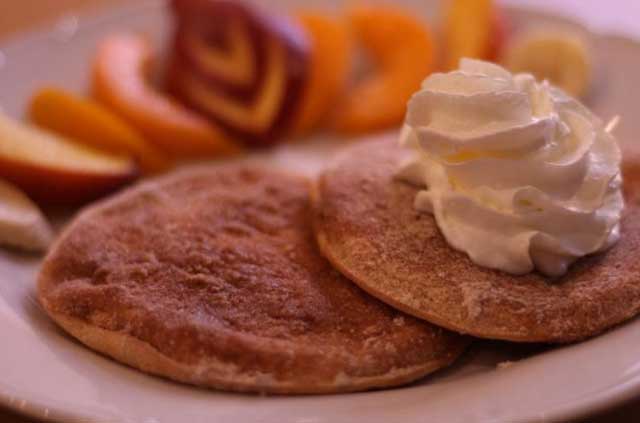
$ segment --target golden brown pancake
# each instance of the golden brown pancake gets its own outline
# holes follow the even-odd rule
[[[640,212],[637,200],[629,201],[623,219],[621,240],[608,252],[580,259],[563,278],[549,279],[535,272],[520,277],[476,265],[463,253],[451,248],[441,234],[432,215],[415,211],[413,204],[418,189],[394,177],[400,162],[408,153],[390,139],[360,144],[353,147],[323,173],[314,188],[315,227],[320,249],[335,266],[366,291],[397,308],[451,330],[484,338],[529,342],[572,342],[595,335],[636,315],[640,310]]]
[[[301,177],[240,164],[216,168],[191,170],[143,184],[82,212],[62,235],[45,260],[39,279],[39,299],[50,316],[72,336],[94,349],[141,370],[183,382],[227,390],[284,393],[323,393],[359,390],[397,385],[412,381],[451,363],[463,350],[469,340],[399,312],[373,298],[335,271],[317,251],[311,226],[307,181]]]

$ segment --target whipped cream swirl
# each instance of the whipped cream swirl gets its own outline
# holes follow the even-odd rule
[[[624,206],[620,170],[621,154],[616,141],[598,118],[577,101],[545,82],[539,83],[529,74],[512,74],[499,66],[480,61],[463,59],[459,70],[447,74],[437,73],[427,78],[409,103],[401,143],[415,150],[415,156],[401,168],[399,176],[426,189],[420,191],[415,198],[415,207],[421,211],[432,213],[443,235],[452,247],[467,253],[476,264],[516,274],[525,274],[536,269],[545,275],[556,276],[564,274],[570,264],[580,257],[607,249],[619,239],[619,223]]]

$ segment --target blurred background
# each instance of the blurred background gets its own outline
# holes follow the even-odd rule
[[[500,3],[535,7],[544,10],[549,10],[582,20],[593,28],[621,33],[633,33],[640,36],[640,1],[635,0],[504,0]],[[87,10],[108,6],[145,0],[18,0],[2,0],[2,11],[0,15],[0,37],[4,37],[13,32],[49,21],[53,18],[82,9]],[[260,0],[266,4],[270,0]]]

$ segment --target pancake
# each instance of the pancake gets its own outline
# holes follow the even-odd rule
[[[441,234],[432,215],[415,211],[413,204],[418,188],[394,178],[399,164],[408,153],[391,139],[362,143],[351,148],[321,175],[313,190],[314,218],[317,238],[323,254],[344,274],[371,294],[399,309],[451,330],[483,338],[528,342],[572,342],[593,336],[636,315],[640,309],[640,213],[637,194],[629,198],[622,222],[622,239],[608,252],[579,259],[563,278],[549,279],[536,272],[521,277],[477,266],[463,253],[451,248]],[[633,175],[625,175],[628,180],[639,179]]]
[[[464,349],[469,340],[399,312],[371,297],[334,270],[318,252],[311,227],[307,179],[241,163],[215,168],[189,170],[141,185],[83,211],[64,232],[46,258],[39,277],[38,296],[46,311],[62,328],[88,346],[140,370],[187,383],[226,390],[280,393],[326,393],[386,387],[410,382],[451,363]]]

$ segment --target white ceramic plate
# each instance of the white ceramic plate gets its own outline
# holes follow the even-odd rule
[[[620,402],[640,392],[640,321],[636,320],[588,342],[556,349],[492,342],[478,342],[455,366],[407,387],[385,391],[331,396],[271,397],[229,394],[192,388],[149,376],[121,365],[90,351],[61,332],[46,318],[34,298],[34,283],[38,259],[0,251],[0,403],[35,416],[63,421],[130,422],[211,422],[242,421],[315,423],[328,422],[446,421],[451,422],[556,420],[579,416]],[[124,28],[146,32],[160,45],[169,33],[163,2],[141,2],[91,19],[66,19],[55,29],[30,34],[0,48],[0,105],[12,115],[20,116],[31,92],[45,81],[79,91],[85,90],[89,63],[96,41],[113,29]],[[599,82],[590,100],[592,106],[606,118],[616,113],[622,114],[623,122],[618,133],[623,141],[633,142],[633,135],[640,132],[640,123],[633,119],[633,101],[640,97],[639,84],[630,84],[628,78],[640,76],[640,46],[624,38],[599,36],[593,42],[600,62],[606,66],[599,69]],[[313,149],[316,159],[330,152],[304,145],[296,149],[277,152],[277,161],[304,168],[308,167],[305,160]],[[516,24],[556,19],[536,13],[512,10]],[[434,9],[427,1],[405,1],[426,17],[433,14]],[[295,2],[281,0],[269,3],[284,7]]]

